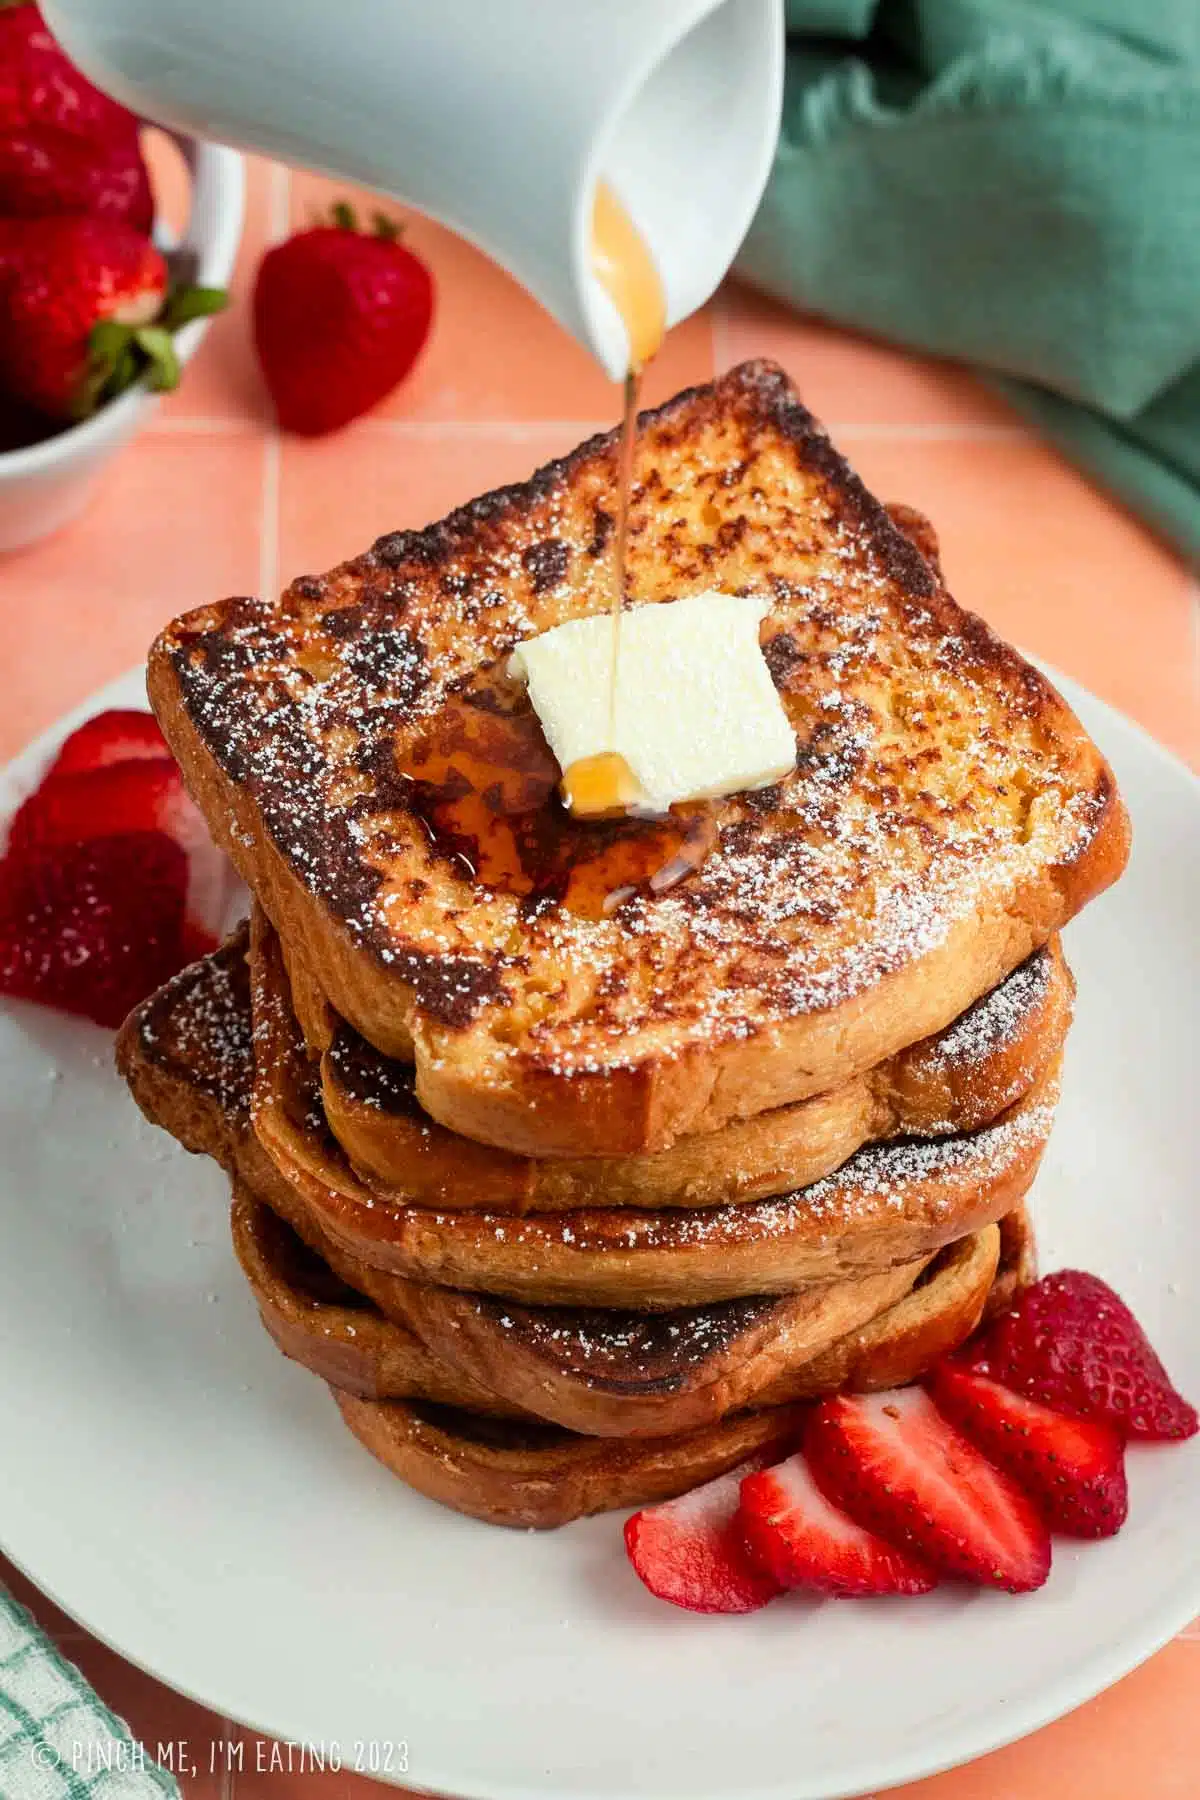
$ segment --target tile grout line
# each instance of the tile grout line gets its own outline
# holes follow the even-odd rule
[[[278,432],[272,428],[264,438],[259,533],[258,591],[262,598],[273,601],[278,593],[280,519],[279,515],[281,444]]]
[[[277,424],[272,420],[264,436],[260,521],[258,584],[260,596],[273,601],[279,590],[281,440]],[[267,231],[268,243],[278,243],[288,232],[291,196],[291,172],[285,164],[272,164],[269,179]]]

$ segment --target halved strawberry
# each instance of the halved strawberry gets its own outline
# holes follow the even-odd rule
[[[135,832],[68,846],[48,845],[9,854],[0,865],[0,992],[45,1004],[112,1026],[118,1026],[135,1005],[182,965],[181,941],[188,862],[177,844],[159,832]]]
[[[1037,1588],[1047,1579],[1051,1557],[1049,1534],[1034,1505],[1008,1476],[995,1468],[943,1417],[923,1389],[907,1387],[864,1396],[838,1396],[821,1402],[810,1418],[804,1446],[812,1472],[823,1493],[860,1525],[950,1576],[1015,1592]]]
[[[167,756],[144,755],[63,774],[59,763],[14,815],[9,834],[9,851],[31,850],[42,844],[75,844],[121,832],[166,832],[187,855],[187,926],[200,955],[216,947],[227,891],[228,865],[211,838],[201,812],[187,792],[178,764]]]
[[[131,831],[161,831],[173,839],[188,856],[189,876],[187,915],[192,930],[213,949],[220,926],[227,866],[214,845],[202,816],[187,794],[177,763],[166,757],[141,756],[73,773],[53,772],[23,804],[12,821],[8,842],[10,852],[21,852],[39,846],[76,843]]]
[[[77,773],[136,758],[170,758],[171,753],[153,715],[148,712],[131,709],[110,709],[87,720],[66,738],[45,777],[67,773]]]
[[[1132,1312],[1108,1284],[1085,1271],[1063,1270],[1045,1277],[1021,1294],[1012,1310],[998,1319],[972,1346],[967,1361],[983,1374],[1054,1409],[1074,1416],[1106,1421],[1123,1436],[1150,1439],[1182,1439],[1194,1435],[1200,1427],[1197,1410],[1178,1393]]]
[[[1076,1537],[1099,1538],[1115,1535],[1127,1517],[1128,1496],[1122,1439],[1105,1422],[1067,1417],[951,1359],[937,1366],[927,1379],[937,1406],[989,1459],[1008,1472],[1031,1495],[1051,1528]]]
[[[677,1499],[636,1512],[625,1522],[624,1535],[628,1556],[641,1580],[656,1596],[688,1610],[709,1613],[742,1613],[759,1609],[782,1591],[779,1581],[756,1566],[746,1549],[737,1517],[741,1482],[751,1466],[746,1465],[695,1489]]]
[[[806,1586],[835,1597],[926,1593],[937,1584],[937,1575],[924,1563],[855,1523],[820,1492],[801,1452],[782,1463],[748,1476],[741,1482],[740,1526],[754,1561],[771,1573],[785,1587]]]
[[[192,815],[199,816],[185,791],[177,764],[167,758],[142,757],[74,773],[52,773],[16,812],[10,828],[9,843],[14,850],[40,844],[73,843],[129,831],[163,830],[188,851],[197,837]]]

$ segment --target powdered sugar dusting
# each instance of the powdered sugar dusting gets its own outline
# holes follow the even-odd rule
[[[998,1121],[976,1132],[938,1139],[894,1140],[862,1149],[833,1174],[802,1190],[757,1202],[708,1208],[620,1212],[580,1211],[566,1217],[549,1214],[526,1215],[515,1219],[485,1213],[471,1216],[478,1237],[536,1252],[542,1246],[586,1254],[655,1254],[768,1240],[822,1243],[850,1233],[866,1236],[873,1228],[917,1210],[958,1216],[966,1200],[993,1188],[1040,1152],[1051,1131],[1057,1099],[1057,1082],[1048,1078],[1026,1102],[1019,1103]],[[447,1225],[455,1216],[439,1213],[433,1219]]]
[[[405,984],[430,1019],[453,1030],[483,1017],[495,1057],[531,1053],[548,1073],[571,1075],[752,1033],[793,1016],[835,1008],[943,944],[976,915],[1013,906],[1049,870],[1078,858],[1096,831],[1107,797],[1069,719],[1039,677],[950,601],[800,412],[778,374],[760,368],[736,373],[696,402],[695,430],[678,413],[642,451],[629,563],[638,602],[710,589],[771,595],[763,646],[797,738],[797,769],[776,788],[718,803],[719,844],[694,876],[662,896],[639,893],[610,918],[593,920],[473,885],[439,856],[406,806],[405,749],[451,696],[494,697],[511,645],[550,624],[604,608],[608,568],[598,521],[612,497],[612,445],[591,446],[574,465],[546,470],[526,489],[486,499],[424,535],[398,534],[326,578],[295,583],[278,606],[242,600],[180,622],[166,640],[190,719],[301,881]],[[244,871],[253,879],[253,831],[243,831]]]
[[[1027,960],[1002,983],[978,1001],[924,1048],[924,1060],[930,1068],[961,1068],[965,1066],[984,1066],[995,1053],[1016,1039],[1047,995],[1055,964],[1051,952],[1043,949]]]
[[[244,925],[215,953],[179,972],[150,998],[140,1013],[139,1036],[143,1053],[150,1061],[182,1071],[188,1081],[217,1100],[223,1111],[236,1118],[245,1114],[253,1074],[248,979],[245,963],[247,937]]]

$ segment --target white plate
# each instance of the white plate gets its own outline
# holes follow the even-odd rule
[[[1054,1572],[1044,1591],[1022,1600],[946,1589],[920,1602],[807,1605],[787,1600],[745,1619],[691,1617],[652,1600],[625,1565],[618,1517],[600,1517],[548,1535],[494,1530],[410,1494],[350,1439],[323,1388],[269,1344],[230,1252],[223,1178],[145,1125],[110,1070],[111,1036],[30,1007],[11,1007],[0,1021],[0,1523],[6,1551],[69,1612],[136,1662],[218,1711],[295,1742],[408,1741],[408,1783],[474,1799],[825,1800],[891,1785],[973,1757],[1055,1718],[1129,1670],[1200,1611],[1200,1445],[1130,1451],[1131,1521],[1119,1538],[1097,1547],[1056,1543]],[[1069,934],[1080,993],[1061,1113],[1035,1197],[1045,1267],[1078,1262],[1112,1280],[1129,1299],[1183,1389],[1200,1398],[1200,1210],[1196,1206],[1197,996],[1200,991],[1200,784],[1128,722],[1065,682],[1062,687],[1113,759],[1136,823],[1131,871]],[[0,803],[29,788],[57,731],[12,767]],[[134,674],[79,711],[142,700]]]

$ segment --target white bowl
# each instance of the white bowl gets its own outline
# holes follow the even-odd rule
[[[26,448],[0,453],[0,551],[16,550],[54,531],[76,515],[86,501],[96,473],[139,429],[160,398],[138,384],[82,423]],[[229,284],[241,231],[244,205],[244,171],[241,157],[234,151],[173,132],[191,175],[188,219],[181,236],[169,248],[193,252],[196,283],[223,288]],[[180,364],[185,364],[199,346],[210,320],[200,318],[177,332],[175,342]]]

